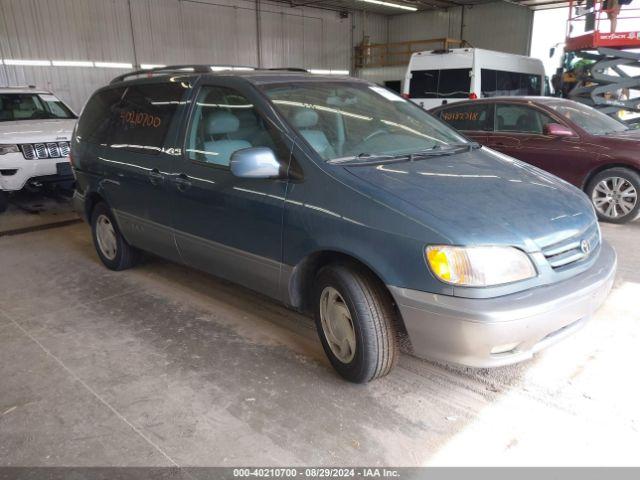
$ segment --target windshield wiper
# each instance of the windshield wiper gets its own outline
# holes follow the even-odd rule
[[[352,156],[342,157],[328,160],[327,163],[334,164],[344,164],[359,165],[373,162],[388,163],[402,161],[413,161],[422,158],[437,156],[448,155],[458,153],[463,149],[469,151],[477,149],[482,146],[476,142],[467,142],[469,143],[449,144],[445,146],[437,145],[428,149],[409,153],[395,154],[362,153]]]
[[[407,157],[411,161],[427,157],[449,155],[459,153],[464,150],[469,151],[481,148],[481,145],[476,142],[468,142],[470,143],[451,144],[445,145],[447,146],[436,145],[430,149],[415,152],[403,155],[398,155],[398,158],[402,158]]]
[[[387,154],[365,153],[367,152],[351,156],[343,157],[327,160],[327,163],[332,164],[338,164],[355,162],[378,161],[393,160],[397,157],[394,155]]]

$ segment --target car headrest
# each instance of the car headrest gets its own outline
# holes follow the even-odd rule
[[[206,119],[205,130],[206,134],[209,135],[226,134],[236,132],[239,128],[239,119],[233,114],[227,111],[222,110],[218,110],[209,114]]]
[[[318,113],[314,110],[307,108],[303,108],[295,112],[292,118],[292,122],[295,128],[309,128],[313,127],[317,124],[318,120]]]
[[[258,125],[258,120],[255,113],[252,109],[248,109],[242,108],[237,110],[234,114],[238,119],[240,123],[240,127],[252,127]]]

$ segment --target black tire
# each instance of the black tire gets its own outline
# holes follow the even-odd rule
[[[619,224],[626,223],[634,220],[640,217],[640,175],[636,172],[627,168],[617,167],[605,170],[594,176],[589,183],[586,189],[587,194],[596,208],[597,217],[602,221]],[[594,193],[596,196],[604,194],[594,191],[601,182],[615,178],[621,178],[625,180],[635,188],[636,196],[635,201],[635,205],[630,211],[625,214],[615,216],[607,215],[599,210],[594,199]],[[620,207],[614,207],[616,213],[622,213]]]
[[[9,201],[8,203],[8,198],[7,194],[3,191],[0,191],[0,213],[2,213],[6,211],[8,207]]]
[[[138,261],[140,257],[140,251],[128,244],[120,232],[114,217],[112,213],[106,204],[101,202],[94,206],[91,216],[91,227],[94,246],[99,257],[102,262],[107,268],[117,271],[124,270],[133,267]],[[99,221],[107,221],[112,226],[115,236],[115,255],[110,255],[104,252],[102,247],[98,239],[97,226]]]
[[[354,265],[342,264],[333,264],[322,268],[318,273],[314,286],[314,315],[317,330],[325,352],[336,371],[347,380],[356,383],[365,383],[388,374],[396,363],[399,353],[395,327],[395,312],[391,297],[377,279],[364,269]],[[321,317],[321,299],[327,286],[337,290],[349,312],[355,334],[355,352],[352,359],[346,363],[338,358],[333,352],[323,328]]]

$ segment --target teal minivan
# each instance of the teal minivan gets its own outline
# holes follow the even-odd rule
[[[603,240],[590,200],[578,189],[543,171],[472,142],[409,101],[377,85],[347,77],[320,76],[298,71],[213,71],[207,66],[178,66],[123,75],[93,94],[81,115],[72,140],[72,163],[77,182],[74,204],[91,227],[98,256],[109,269],[120,270],[133,266],[143,251],[204,270],[264,294],[295,309],[313,315],[324,350],[335,369],[349,381],[366,382],[388,373],[399,356],[398,337],[406,335],[416,356],[477,367],[492,367],[521,361],[580,328],[610,292],[616,267],[615,251]]]

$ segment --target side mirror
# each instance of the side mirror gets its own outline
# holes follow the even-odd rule
[[[549,58],[553,58],[553,57],[555,54],[556,49],[555,47],[551,47],[549,51]]]
[[[231,156],[230,161],[230,167],[231,171],[236,177],[243,178],[266,179],[283,177],[281,170],[281,164],[277,159],[272,149],[265,147],[256,147],[252,148],[247,148],[235,151]]]
[[[544,125],[543,132],[546,135],[557,137],[572,137],[576,136],[575,132],[569,128],[563,125],[556,123],[552,123]]]

